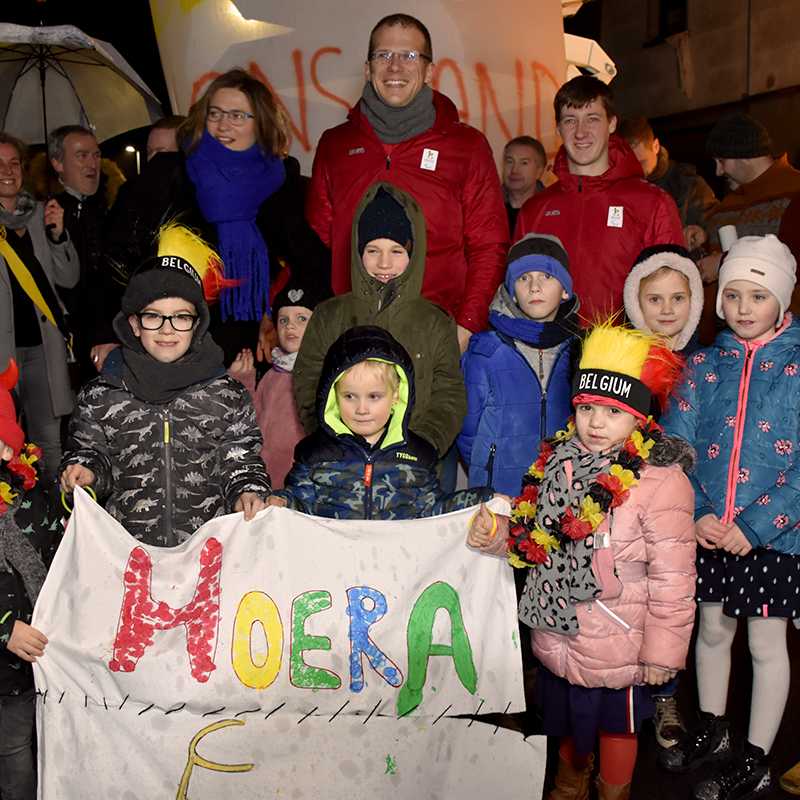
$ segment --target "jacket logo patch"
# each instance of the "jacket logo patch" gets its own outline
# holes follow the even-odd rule
[[[560,216],[560,210],[558,209],[553,209],[546,211],[544,215],[546,217],[553,217]]]
[[[607,221],[607,227],[623,228],[624,208],[621,206],[609,206]]]
[[[430,171],[435,171],[436,169],[439,153],[439,151],[429,148],[425,148],[423,151],[419,168]]]
[[[352,148],[348,150],[348,156],[363,154],[366,152],[363,146]]]
[[[400,451],[396,453],[396,458],[407,461],[411,461],[416,462],[419,458],[411,454],[404,452]]]

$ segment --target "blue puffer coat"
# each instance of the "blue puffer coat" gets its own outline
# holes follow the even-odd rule
[[[541,439],[551,436],[564,426],[571,413],[571,384],[576,337],[574,327],[578,303],[576,298],[563,302],[555,322],[542,323],[510,316],[508,306],[512,302],[502,285],[492,304],[490,323],[494,330],[473,335],[462,361],[467,393],[468,410],[457,444],[469,471],[469,486],[492,486],[496,491],[515,496],[519,494],[523,476],[536,456]],[[539,350],[540,367],[535,370],[515,345],[515,338]],[[542,387],[545,359],[552,360],[552,367]]]
[[[753,547],[769,547],[783,553],[800,554],[800,367],[800,323],[788,316],[779,334],[765,344],[740,341],[729,329],[720,333],[713,346],[699,351],[689,359],[687,376],[662,423],[669,434],[682,437],[695,447],[698,457],[696,469],[692,477],[696,500],[695,520],[712,512],[724,522],[735,521]]]

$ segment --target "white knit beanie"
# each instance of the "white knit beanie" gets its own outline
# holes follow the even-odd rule
[[[745,236],[738,239],[732,246],[722,262],[719,272],[718,290],[715,310],[720,318],[724,318],[722,307],[722,296],[726,285],[735,280],[746,280],[764,287],[775,296],[779,303],[780,310],[778,321],[782,320],[786,310],[790,304],[796,280],[796,261],[789,248],[773,234],[762,236]]]

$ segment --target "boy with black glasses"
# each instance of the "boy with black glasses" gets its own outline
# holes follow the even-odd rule
[[[121,358],[108,360],[101,375],[83,388],[71,423],[66,455],[60,469],[62,490],[71,491],[77,486],[92,486],[108,511],[137,539],[152,545],[173,546],[185,540],[209,518],[233,511],[243,511],[247,520],[263,507],[271,487],[260,456],[261,437],[250,398],[242,385],[224,372],[222,351],[208,334],[209,312],[203,289],[223,287],[225,281],[212,273],[219,268],[219,259],[186,230],[175,226],[162,233],[158,256],[145,262],[128,285],[113,326],[121,342]]]

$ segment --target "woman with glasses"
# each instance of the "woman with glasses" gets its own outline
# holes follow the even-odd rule
[[[134,264],[148,255],[159,226],[174,218],[198,230],[216,247],[224,262],[226,276],[237,282],[223,291],[218,304],[211,311],[211,333],[224,351],[227,364],[244,348],[257,347],[260,327],[266,333],[272,329],[269,313],[270,280],[284,264],[323,285],[329,282],[329,254],[305,221],[303,208],[307,181],[300,176],[297,160],[285,157],[289,146],[287,118],[269,89],[242,69],[234,69],[214,79],[191,108],[187,119],[177,132],[181,152],[160,154],[148,164],[129,197],[129,208],[117,214],[117,222],[111,236],[111,257],[123,265]]]
[[[0,372],[6,369],[10,358],[16,358],[20,373],[18,390],[29,438],[43,449],[42,474],[49,480],[54,479],[61,455],[60,417],[71,412],[74,400],[70,386],[65,340],[67,336],[62,305],[56,294],[56,286],[73,287],[79,279],[79,265],[76,253],[64,230],[64,212],[56,200],[38,204],[23,187],[26,161],[26,148],[23,142],[0,131]]]

